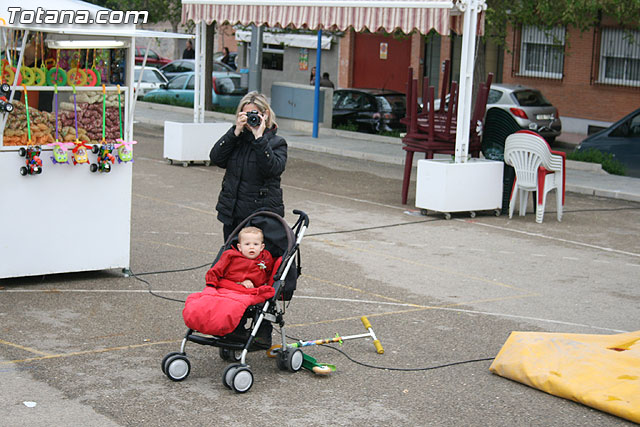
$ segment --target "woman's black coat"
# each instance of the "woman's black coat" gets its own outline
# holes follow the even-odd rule
[[[234,132],[235,125],[216,142],[210,153],[210,159],[212,163],[226,170],[216,208],[218,212],[218,219],[224,224],[230,225],[239,222],[257,210],[269,210],[284,217],[284,206],[282,192],[280,185],[280,178],[285,169],[287,157],[287,145],[284,139],[276,134],[277,127],[265,131],[262,137],[255,139],[253,134],[246,129],[237,137]]]

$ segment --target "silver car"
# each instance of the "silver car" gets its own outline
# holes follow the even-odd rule
[[[487,105],[487,113],[494,108],[502,109],[510,114],[521,128],[536,131],[547,140],[550,144],[554,142],[557,136],[561,133],[562,127],[558,111],[549,101],[547,101],[540,91],[534,88],[513,84],[492,84],[488,98]]]
[[[501,109],[510,114],[520,128],[536,131],[545,138],[549,144],[553,143],[562,130],[561,122],[557,108],[547,101],[539,90],[527,86],[512,84],[492,84],[487,102],[486,113],[495,108]],[[436,99],[434,103],[435,110],[440,109],[440,99]],[[449,103],[449,93],[445,98],[445,103]],[[419,99],[420,107],[422,108],[421,99]]]

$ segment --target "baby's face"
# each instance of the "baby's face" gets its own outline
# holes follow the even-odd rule
[[[243,233],[238,244],[238,249],[245,257],[249,259],[253,259],[257,258],[263,249],[265,245],[262,241],[261,235],[257,233]]]

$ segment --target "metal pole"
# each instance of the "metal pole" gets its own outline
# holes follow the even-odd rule
[[[458,6],[464,14],[462,49],[461,55],[460,78],[457,120],[456,142],[455,151],[455,163],[465,163],[467,159],[470,128],[471,111],[475,50],[474,52],[477,28],[477,22],[479,10],[484,8],[485,4],[484,0],[462,0]]]
[[[315,83],[314,104],[313,126],[312,137],[314,138],[318,138],[319,116],[320,87],[321,65],[321,60],[322,54],[321,50],[322,44],[322,30],[319,28],[317,38],[316,63]]]
[[[262,68],[262,56],[263,34],[264,27],[262,26],[258,27],[252,23],[251,45],[249,71],[249,91],[256,91],[261,92],[261,88],[262,76],[261,72]]]

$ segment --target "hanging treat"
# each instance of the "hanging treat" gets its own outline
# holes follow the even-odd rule
[[[72,150],[72,159],[74,165],[81,164],[89,164],[88,150],[92,149],[90,146],[86,145],[84,141],[78,140],[74,142],[75,147]]]
[[[20,173],[22,176],[40,174],[42,171],[42,161],[40,157],[41,151],[41,147],[36,145],[34,146],[28,146],[27,148],[21,147],[19,150],[19,155],[22,157],[26,157],[25,161],[26,165],[20,168]]]
[[[98,154],[97,159],[97,163],[90,166],[91,173],[98,171],[106,173],[110,172],[111,168],[110,161],[112,165],[115,161],[115,158],[112,153],[115,145],[106,143],[106,91],[105,85],[102,85],[103,98],[102,105],[102,143],[98,146],[93,146],[93,152]]]
[[[132,145],[137,143],[137,141],[129,141],[127,142],[121,139],[117,139],[118,143],[114,145],[117,150],[118,158],[118,162],[121,163],[133,162],[133,149]]]
[[[31,122],[29,114],[28,97],[28,92],[25,85],[23,85],[24,96],[25,100],[26,116],[28,135],[28,143],[29,147],[26,149],[22,147],[19,150],[19,155],[26,158],[25,160],[26,166],[20,167],[20,174],[24,176],[29,175],[40,174],[42,171],[42,162],[40,158],[41,150],[40,146],[36,145],[32,145]]]
[[[125,141],[122,139],[123,135],[122,120],[121,90],[120,85],[119,84],[117,87],[118,91],[118,102],[119,124],[120,137],[115,141],[119,142],[114,146],[117,150],[118,156],[118,162],[121,163],[133,162],[133,149],[132,145],[137,143],[137,141]]]
[[[69,156],[68,149],[75,146],[75,144],[58,141],[54,141],[56,142],[46,145],[49,146],[53,146],[53,155],[51,158],[54,164],[59,164],[64,163],[69,164]]]
[[[103,173],[107,173],[111,171],[111,166],[115,161],[115,156],[111,153],[114,149],[114,145],[109,143],[104,143],[99,145],[94,145],[92,151],[98,154],[96,163],[90,165],[90,171],[94,172],[98,171]]]

